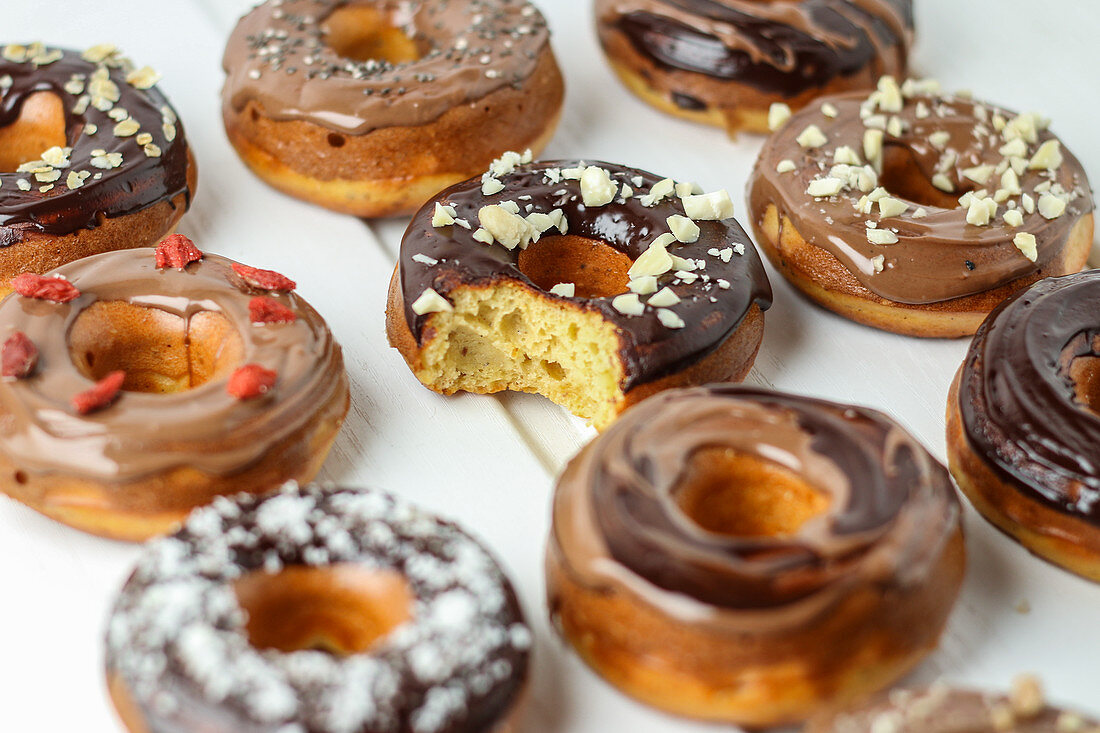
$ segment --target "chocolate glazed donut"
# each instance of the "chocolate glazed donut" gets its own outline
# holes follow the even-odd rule
[[[767,132],[767,113],[771,103],[782,102],[797,109],[819,95],[873,87],[876,79],[883,74],[905,75],[913,28],[912,0],[789,0],[765,3],[742,0],[597,0],[595,6],[600,40],[612,66],[628,88],[659,109],[690,119],[737,130]]]
[[[1100,581],[1100,322],[1100,270],[1042,280],[998,308],[980,328],[954,381],[948,406],[948,444],[951,469],[960,487],[987,519],[1035,553],[1082,576]]]
[[[935,646],[961,584],[965,561],[959,506],[945,469],[893,420],[871,410],[730,385],[663,392],[632,409],[570,462],[557,485],[547,557],[549,610],[558,629],[594,669],[625,692],[664,710],[692,717],[760,727],[800,721],[830,705],[842,705],[869,694],[898,678]]]
[[[14,44],[5,46],[0,63],[0,158],[5,163],[0,174],[0,295],[9,291],[8,279],[23,272],[44,272],[72,260],[110,250],[153,245],[171,231],[190,204],[198,174],[181,124],[165,96],[152,84],[160,77],[147,67],[138,70],[111,45],[98,46],[84,52]]]

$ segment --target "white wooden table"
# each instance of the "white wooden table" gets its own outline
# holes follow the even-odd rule
[[[495,549],[515,581],[538,635],[529,728],[536,731],[688,731],[708,728],[664,716],[627,700],[594,676],[552,636],[545,618],[541,562],[553,476],[592,431],[542,398],[519,395],[440,397],[421,388],[383,337],[385,291],[405,221],[363,222],[299,203],[263,186],[245,170],[224,137],[219,110],[222,44],[247,0],[174,0],[142,3],[129,0],[2,0],[0,43],[38,40],[79,49],[108,40],[164,74],[162,86],[180,112],[199,162],[200,184],[194,207],[180,226],[201,248],[292,275],[343,343],[352,385],[352,408],[322,477],[346,484],[388,488],[463,523]],[[119,731],[105,694],[102,670],[102,636],[109,605],[140,549],[72,532],[7,500],[0,503],[0,732]],[[1100,588],[1038,561],[967,511],[970,573],[940,649],[922,665],[911,681],[949,680],[1003,688],[1021,670],[1039,673],[1057,700],[1100,715]],[[1098,92],[1100,4],[1068,0],[919,0],[915,70],[1009,107],[1038,110],[1053,117],[1055,129],[1100,182],[1100,99]],[[776,300],[750,383],[884,408],[910,427],[939,457],[944,453],[944,406],[949,381],[965,353],[965,341],[921,341],[875,332],[810,306],[772,271]],[[741,192],[761,140],[750,135],[731,142],[723,133],[664,117],[629,96],[613,78],[597,49],[588,0],[542,0],[568,86],[564,121],[545,157],[600,158]]]

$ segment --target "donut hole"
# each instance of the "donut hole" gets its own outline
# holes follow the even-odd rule
[[[175,393],[189,390],[228,374],[243,362],[244,348],[242,337],[223,314],[212,311],[202,311],[187,319],[160,309],[133,305],[124,301],[100,301],[83,310],[73,323],[68,340],[71,359],[79,371],[90,379],[99,380],[111,372],[121,370],[126,373],[123,390],[150,393]]]
[[[398,64],[414,62],[420,59],[428,50],[395,25],[393,15],[365,5],[346,4],[337,9],[328,16],[322,27],[326,44],[341,57],[355,61],[363,62],[372,60]]]
[[[257,571],[242,576],[233,586],[238,602],[247,615],[246,630],[250,643],[258,649],[272,649],[283,652],[317,650],[340,656],[362,653],[382,641],[394,629],[412,618],[413,596],[406,580],[396,572],[371,569],[351,564],[339,564],[326,567],[289,566],[274,574]]]
[[[574,283],[576,297],[589,298],[611,297],[628,291],[628,271],[632,264],[631,258],[602,241],[571,235],[556,235],[544,237],[521,252],[518,258],[518,269],[538,287],[546,291],[559,283]]]
[[[830,504],[829,497],[790,469],[756,456],[729,448],[705,448],[697,451],[691,456],[684,471],[673,490],[673,497],[686,517],[705,531],[731,537],[786,537],[795,534],[809,520],[826,512]]]
[[[38,92],[28,96],[24,101],[18,118],[12,123],[0,128],[0,170],[14,173],[22,163],[39,160],[43,152],[52,147],[67,147],[65,108],[61,98],[52,92]]]
[[[883,169],[879,177],[879,185],[889,191],[891,195],[914,203],[921,206],[951,209],[958,207],[958,197],[967,192],[966,188],[950,193],[942,191],[933,186],[929,177],[920,168],[911,150],[906,146],[886,143],[883,149]]]
[[[1100,414],[1100,335],[1088,336],[1081,334],[1063,351],[1062,361],[1065,366],[1064,371],[1073,385],[1075,401],[1092,412]],[[1080,346],[1085,339],[1091,339],[1092,353],[1074,357],[1073,355],[1081,352]]]

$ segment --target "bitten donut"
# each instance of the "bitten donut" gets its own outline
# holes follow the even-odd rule
[[[794,115],[767,141],[757,161],[747,191],[756,240],[779,270],[801,291],[821,305],[857,322],[909,336],[956,337],[973,334],[987,314],[1008,296],[1043,277],[1079,271],[1084,265],[1092,242],[1094,204],[1083,168],[1048,129],[1048,121],[1032,113],[1018,114],[965,97],[941,94],[935,81],[897,83],[885,76],[871,95],[850,94],[826,98]]]
[[[539,393],[603,429],[624,408],[662,389],[719,380],[740,381],[750,370],[763,336],[763,312],[770,306],[771,288],[751,241],[733,218],[733,207],[725,190],[701,195],[696,187],[619,165],[570,161],[528,163],[512,152],[496,162],[484,176],[444,190],[416,214],[402,240],[398,265],[390,286],[386,325],[389,339],[424,385],[442,394],[512,390]]]
[[[461,529],[381,492],[291,485],[264,497],[241,495],[195,511],[178,533],[149,546],[117,600],[108,625],[106,663],[110,693],[119,715],[132,733],[172,730],[181,733],[242,733],[246,731],[291,731],[306,733],[507,733],[514,730],[527,680],[532,637],[512,587],[491,554]]]
[[[627,88],[654,107],[674,115],[736,131],[767,132],[770,106],[779,103],[798,110],[818,96],[874,87],[880,75],[906,76],[913,31],[912,0],[883,0],[875,3],[858,0],[787,0],[764,2],[757,0],[595,0],[598,35],[612,67]]]
[[[948,462],[959,486],[983,516],[1034,553],[1080,575],[1100,581],[1100,269],[1041,281],[1004,304],[981,326],[954,381],[947,403]]]
[[[63,266],[46,276],[22,275],[13,280],[17,292],[0,303],[0,364],[0,491],[47,516],[84,531],[119,539],[138,540],[169,531],[193,508],[225,493],[265,491],[288,479],[310,480],[320,468],[348,408],[349,393],[341,352],[322,318],[293,291],[296,283],[275,272],[248,267],[198,250],[184,236],[172,235],[156,249],[135,249],[97,255]]]
[[[898,679],[936,645],[962,582],[965,560],[959,505],[946,470],[897,423],[872,410],[728,385],[663,392],[632,408],[570,462],[557,483],[547,555],[548,604],[554,626],[592,668],[620,690],[656,708],[690,717],[755,728],[795,723],[830,707],[859,700]]]
[[[166,98],[155,85],[161,76],[148,67],[137,68],[111,44],[99,45],[82,52],[32,45],[9,44],[0,49],[0,172],[0,225],[0,296],[10,292],[9,279],[24,272],[42,273],[73,260],[107,251],[154,245],[172,230],[191,202],[198,174],[179,119]]]
[[[245,163],[264,181],[287,194],[339,211],[367,218],[410,214],[437,191],[477,174],[505,150],[530,148],[538,152],[549,142],[560,118],[565,88],[551,48],[546,22],[534,6],[523,0],[451,0],[447,2],[411,3],[395,0],[268,0],[243,17],[228,40],[223,63],[227,76],[223,92],[223,115],[229,139]]]
[[[1075,733],[1100,733],[1100,721],[1069,711],[1056,708],[1045,701],[1041,686],[1034,677],[1024,676],[1016,679],[1010,694],[1002,695],[948,687],[939,683],[923,691],[895,690],[882,702],[812,722],[806,729],[807,733],[934,733]]]

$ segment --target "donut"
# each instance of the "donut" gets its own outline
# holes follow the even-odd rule
[[[511,585],[490,553],[462,529],[382,492],[289,484],[267,496],[241,495],[195,511],[176,535],[150,543],[114,604],[106,639],[106,670],[111,698],[127,730],[220,733],[279,731],[309,733],[508,733],[522,708],[532,636]]]
[[[1083,733],[1097,733],[1100,729],[1100,721],[1067,710],[1056,708],[1045,701],[1041,685],[1033,676],[1017,677],[1010,694],[1001,695],[951,687],[940,683],[922,691],[894,690],[886,700],[852,711],[830,716],[813,722],[806,728],[807,733],[936,733]]]
[[[785,0],[765,2],[751,0],[595,0],[595,10],[599,39],[613,70],[628,89],[655,108],[679,117],[736,131],[767,133],[771,105],[800,109],[819,96],[873,88],[880,75],[906,76],[913,31],[912,0]]]
[[[764,144],[748,185],[750,214],[757,241],[776,267],[809,298],[851,320],[900,334],[929,337],[971,336],[988,313],[1008,296],[1043,277],[1078,271],[1084,266],[1092,241],[1094,204],[1083,168],[1048,129],[1048,121],[1033,113],[1017,114],[964,96],[942,94],[936,81],[908,81],[900,86],[887,76],[869,97],[858,92],[826,98],[794,115]]]
[[[242,18],[228,40],[223,62],[227,76],[223,92],[223,116],[229,139],[246,165],[265,182],[289,195],[341,212],[368,218],[411,214],[437,191],[479,173],[495,158],[508,149],[540,150],[549,142],[560,118],[565,88],[550,45],[547,24],[537,9],[525,0],[450,0],[444,3],[411,3],[395,0],[268,0]]]
[[[955,378],[948,398],[947,431],[949,465],[958,485],[984,517],[1035,554],[1084,577],[1100,581],[1100,323],[1100,269],[1042,280],[1002,304],[980,327]]]
[[[0,172],[0,191],[0,296],[10,293],[9,279],[24,272],[43,273],[73,260],[107,251],[154,245],[171,232],[192,201],[198,173],[183,128],[171,104],[155,85],[160,76],[148,66],[138,69],[111,44],[98,45],[82,52],[31,44],[10,44],[0,48]]]
[[[349,391],[341,351],[322,318],[292,290],[296,284],[278,273],[244,266],[217,255],[202,253],[181,235],[172,235],[157,250],[135,249],[106,253],[65,265],[46,276],[22,275],[14,279],[18,291],[0,303],[0,361],[5,379],[0,380],[0,491],[45,515],[83,531],[117,539],[140,540],[170,531],[194,508],[226,493],[266,491],[289,479],[309,480],[318,472],[348,409]]]
[[[946,469],[898,424],[876,411],[732,385],[714,385],[663,392],[632,408],[570,461],[556,484],[546,560],[548,609],[555,628],[592,669],[621,691],[653,707],[682,716],[755,728],[797,723],[830,707],[861,699],[899,679],[936,645],[963,579],[965,556],[959,506]]]
[[[444,395],[461,391],[485,394],[508,390],[539,393],[602,429],[626,407],[664,388],[721,380],[739,381],[749,373],[763,336],[763,313],[771,304],[771,287],[752,243],[732,216],[732,204],[725,190],[703,195],[696,186],[614,164],[577,161],[530,162],[509,152],[480,179],[472,179],[441,192],[415,215],[401,242],[399,261],[390,285],[387,312],[387,334],[421,384]]]

